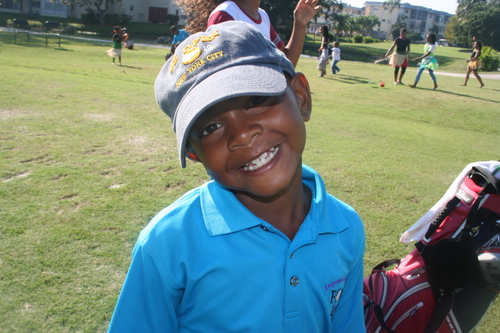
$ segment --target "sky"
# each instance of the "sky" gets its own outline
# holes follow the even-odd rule
[[[457,6],[457,0],[438,0],[440,1],[432,0],[401,0],[401,3],[408,3],[415,6],[421,6],[429,8],[434,10],[443,11],[451,14],[455,14]],[[342,0],[343,3],[348,4],[355,7],[362,7],[366,0]],[[385,0],[380,0],[381,3]]]

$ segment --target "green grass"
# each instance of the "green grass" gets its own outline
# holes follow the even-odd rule
[[[207,177],[201,166],[191,163],[182,171],[179,166],[171,123],[155,104],[153,83],[163,63],[167,48],[139,47],[123,51],[123,67],[113,66],[106,52],[112,43],[86,42],[63,38],[61,48],[53,41],[45,48],[45,38],[34,35],[30,45],[14,45],[12,34],[0,32],[0,55],[2,84],[0,88],[0,257],[0,319],[2,332],[105,332],[130,261],[130,253],[139,232],[157,212],[189,189],[206,181]],[[366,275],[375,264],[387,259],[404,257],[413,247],[398,242],[399,236],[438,200],[465,165],[473,161],[499,159],[500,130],[499,125],[500,81],[483,78],[486,86],[479,90],[473,76],[468,87],[460,87],[463,77],[438,76],[440,90],[432,92],[430,76],[425,72],[417,89],[392,85],[392,67],[342,60],[340,75],[318,78],[315,58],[302,58],[297,68],[309,77],[313,100],[312,120],[307,124],[308,141],[303,161],[323,174],[328,191],[355,207],[363,218],[367,232]],[[477,332],[496,333],[500,324],[498,301]],[[459,63],[468,56],[453,48],[438,48],[439,62]],[[411,67],[403,80],[409,84],[417,73]],[[385,50],[383,43],[369,46]],[[385,88],[378,87],[381,80],[387,83]]]

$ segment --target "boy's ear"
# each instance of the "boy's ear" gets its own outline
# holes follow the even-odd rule
[[[309,84],[307,79],[303,73],[297,72],[291,80],[290,83],[291,87],[294,92],[296,98],[303,118],[306,123],[310,118],[312,109],[312,105],[310,89]]]
[[[191,160],[195,162],[201,162],[201,160],[199,158],[191,145],[187,145],[189,146],[186,149],[186,157]]]

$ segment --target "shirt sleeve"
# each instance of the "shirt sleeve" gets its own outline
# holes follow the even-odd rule
[[[139,332],[143,333],[156,332],[176,332],[178,329],[178,322],[175,309],[182,296],[182,292],[180,288],[173,288],[167,282],[166,274],[163,268],[155,263],[154,256],[146,252],[139,242],[134,249],[131,265],[116,306],[109,328],[108,333],[115,333]]]
[[[270,29],[270,38],[271,40],[278,48],[279,49],[283,51],[285,48],[284,42],[283,42],[278,34],[275,30],[273,26],[271,24]]]
[[[212,13],[209,18],[207,24],[207,28],[211,26],[212,25],[228,21],[231,21],[235,19],[228,13],[224,11],[218,11],[213,13]]]

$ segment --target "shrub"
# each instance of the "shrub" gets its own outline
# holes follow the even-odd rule
[[[354,43],[362,43],[363,41],[363,36],[359,34],[358,34],[353,37]]]
[[[373,43],[374,41],[374,39],[372,37],[368,36],[366,38],[365,36],[363,42],[366,43]]]
[[[167,24],[173,25],[177,25],[180,19],[178,15],[172,14],[167,14],[166,17]]]
[[[484,46],[481,51],[480,60],[482,66],[482,70],[485,71],[497,71],[497,70],[500,66],[500,57],[498,53],[493,48],[486,46]]]
[[[105,24],[108,25],[122,25],[122,26],[127,24],[132,20],[132,16],[124,14],[110,13],[106,13],[108,14],[105,14],[103,19]]]
[[[94,25],[99,24],[99,16],[93,13],[83,13],[82,16],[81,21],[82,19],[82,24],[87,24]]]
[[[85,25],[95,25],[99,24],[99,16],[94,13],[88,12],[81,15],[81,23]]]

